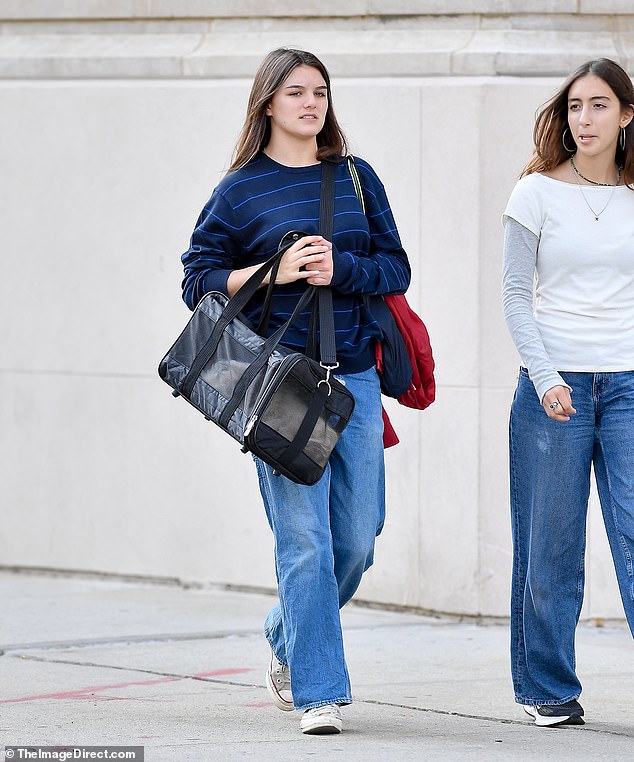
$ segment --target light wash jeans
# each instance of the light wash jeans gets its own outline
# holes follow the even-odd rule
[[[323,477],[313,486],[299,485],[282,476],[274,476],[270,467],[256,458],[260,487],[269,523],[275,537],[275,558],[280,602],[270,611],[265,624],[265,634],[277,658],[290,667],[291,685],[295,709],[302,710],[331,703],[344,704],[352,702],[349,678],[345,661],[339,609],[354,595],[364,572],[373,563],[374,541],[382,528],[385,513],[384,462],[382,436],[383,427],[379,380],[374,367],[366,371],[341,377],[355,399],[354,414],[335,447]]]
[[[572,389],[573,406],[578,410],[567,423],[547,418],[526,370],[521,368],[510,417],[510,463],[512,523],[514,554],[511,609],[511,662],[516,701],[525,704],[561,704],[577,698],[582,688],[575,671],[575,631],[583,602],[586,522],[591,466],[593,464],[602,511],[627,621],[634,634],[634,372],[592,373],[565,372],[561,374]]]

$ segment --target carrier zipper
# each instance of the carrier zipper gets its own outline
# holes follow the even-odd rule
[[[270,391],[279,374],[286,375],[289,370],[303,358],[296,353],[295,352],[282,360],[266,387],[260,395],[254,407],[253,412],[246,425],[243,436],[244,445],[242,450],[246,452],[248,448],[247,439],[253,430],[258,421],[260,412],[268,400]]]
[[[246,439],[255,425],[257,421],[259,416],[256,414],[250,417],[245,428],[243,436],[244,440]]]
[[[252,417],[257,419],[261,408],[268,398],[270,390],[276,381],[278,375],[282,374],[285,375],[287,371],[287,366],[291,367],[303,358],[297,356],[297,353],[293,353],[281,361],[277,369],[260,395],[256,403]]]

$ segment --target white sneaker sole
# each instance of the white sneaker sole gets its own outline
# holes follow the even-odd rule
[[[573,715],[555,717],[545,717],[539,714],[535,706],[530,705],[522,705],[526,713],[533,717],[537,726],[544,727],[554,726],[567,723]]]
[[[286,712],[290,712],[294,710],[294,704],[284,699],[278,692],[272,678],[269,667],[266,673],[266,684],[268,692],[277,708]]]
[[[342,719],[331,717],[318,716],[313,718],[302,718],[300,725],[301,732],[305,734],[313,734],[317,735],[336,734],[342,732]]]

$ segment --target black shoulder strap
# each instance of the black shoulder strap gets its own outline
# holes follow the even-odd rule
[[[311,329],[315,329],[314,320],[315,310],[318,310],[319,317],[320,359],[322,365],[330,367],[337,367],[332,292],[331,287],[321,286],[317,288],[318,300],[314,304]],[[320,235],[327,240],[332,242],[334,223],[335,177],[336,165],[329,161],[322,161],[319,231]],[[310,330],[308,334],[314,336],[314,330]]]

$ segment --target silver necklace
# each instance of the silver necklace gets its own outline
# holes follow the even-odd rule
[[[587,206],[595,218],[595,221],[599,222],[599,218],[607,208],[611,201],[616,188],[620,182],[622,169],[618,167],[616,183],[610,186],[612,189],[607,201],[601,210],[597,212],[590,204],[583,191],[583,189],[579,181],[580,178],[585,179],[578,171],[571,158],[571,165],[575,175],[575,180],[584,201]]]

